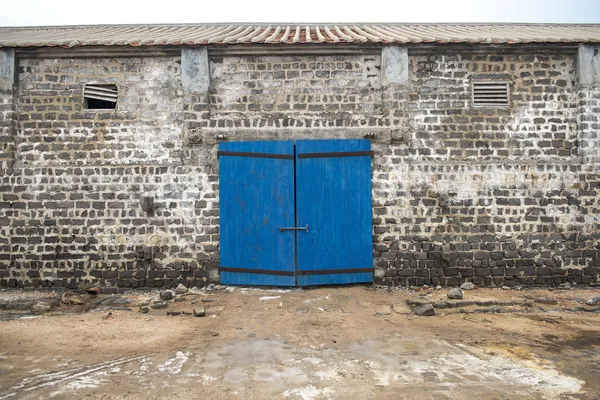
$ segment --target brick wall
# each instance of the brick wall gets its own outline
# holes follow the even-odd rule
[[[384,142],[374,144],[378,155],[374,161],[374,231],[375,255],[381,281],[391,284],[403,283],[416,284],[428,283],[452,285],[469,279],[479,285],[556,284],[565,282],[588,283],[598,282],[598,237],[600,180],[592,158],[581,158],[580,154],[598,154],[593,141],[598,131],[598,110],[593,100],[598,94],[597,90],[581,90],[575,84],[574,55],[540,53],[479,54],[457,52],[450,55],[443,54],[411,57],[411,76],[408,86],[393,89],[387,96],[392,99],[406,96],[395,105],[396,124],[404,133],[404,143],[397,147]],[[470,82],[472,77],[509,80],[511,88],[511,107],[504,109],[479,109],[470,106]],[[425,64],[433,62],[433,71],[426,71]],[[581,132],[589,140],[581,142]]]
[[[577,92],[575,88],[574,55],[514,54],[479,54],[457,52],[451,55],[441,54],[435,57],[433,72],[429,72],[422,67],[433,57],[420,56],[411,58],[412,70],[408,101],[401,105],[408,115],[408,123],[413,141],[412,154],[420,160],[435,159],[479,161],[493,159],[509,160],[536,159],[545,160],[556,159],[560,160],[577,154]],[[471,108],[471,82],[473,77],[509,81],[511,90],[511,107],[507,109],[497,108]]]
[[[356,112],[373,114],[380,111],[380,99],[377,95],[380,88],[380,55],[371,56],[349,56],[277,57],[273,56],[213,58],[211,74],[214,93],[211,99],[211,109],[220,112],[236,112],[259,111],[286,114],[300,114],[305,118],[324,111],[345,114]]]
[[[522,284],[591,283],[598,281],[599,164],[597,145],[600,92],[595,88],[580,89],[575,82],[575,53],[500,49],[493,54],[455,49],[411,53],[408,84],[382,87],[380,75],[381,54],[277,56],[216,56],[211,58],[211,84],[208,96],[182,93],[179,56],[90,59],[23,59],[19,61],[15,169],[3,170],[0,209],[0,286],[76,286],[90,281],[113,287],[199,285],[218,278],[218,167],[215,134],[225,134],[232,140],[320,138],[358,138],[373,132],[374,251],[377,282],[389,284],[455,284],[468,279],[480,284]],[[508,80],[511,84],[511,107],[502,109],[475,109],[470,106],[472,77]],[[82,106],[83,83],[117,83],[120,95],[116,112],[85,111]],[[154,197],[155,209],[147,213],[140,208],[141,197]],[[0,108],[10,96],[3,94]]]
[[[19,66],[18,103],[17,160],[21,166],[152,164],[177,164],[181,151],[181,127],[182,93],[180,81],[180,60],[168,58],[116,58],[112,59],[22,59]],[[87,110],[83,108],[83,86],[87,83],[117,83],[119,97],[116,111]]]
[[[211,170],[200,166],[186,167],[182,162],[183,94],[180,81],[180,58],[154,58],[80,59],[22,59],[19,64],[16,168],[12,174],[5,172],[2,183],[1,222],[2,237],[7,239],[0,248],[0,285],[63,286],[75,287],[83,282],[99,281],[102,285],[117,287],[170,286],[179,283],[202,286],[211,276],[207,269],[216,267],[218,237],[217,178]],[[117,83],[119,96],[116,111],[84,110],[82,98],[83,83]],[[154,197],[154,210],[146,212],[140,208],[140,199],[145,196]]]

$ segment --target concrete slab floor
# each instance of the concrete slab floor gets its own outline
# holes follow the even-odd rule
[[[499,304],[527,298],[556,299],[558,303],[525,308],[508,309],[501,313],[459,313],[444,309],[429,317],[376,311],[385,305],[394,309],[408,300],[442,300],[446,290],[420,292],[369,290],[359,286],[297,290],[280,290],[231,288],[205,293],[178,295],[163,309],[140,313],[138,309],[159,295],[155,293],[134,293],[123,295],[131,301],[102,301],[94,296],[82,298],[94,307],[64,305],[50,313],[0,320],[0,399],[74,398],[159,399],[183,399],[201,397],[216,399],[370,399],[595,399],[600,391],[600,313],[568,311],[571,301],[580,303],[599,294],[598,290],[540,291],[510,291],[479,289],[464,292],[464,299],[496,299]],[[191,310],[199,304],[206,308],[207,317],[167,316],[167,312]],[[118,304],[119,308],[102,307],[103,304]]]

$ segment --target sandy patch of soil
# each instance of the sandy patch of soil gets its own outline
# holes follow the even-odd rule
[[[436,316],[425,317],[395,312],[392,305],[417,300],[430,302],[445,301],[447,290],[391,291],[354,286],[283,290],[229,288],[203,293],[175,296],[164,309],[151,309],[152,302],[159,300],[156,292],[109,296],[82,295],[83,305],[62,305],[47,314],[27,314],[0,321],[0,398],[112,398],[145,399],[206,397],[217,399],[268,399],[272,398],[311,399],[373,398],[408,399],[593,399],[600,390],[600,313],[567,310],[582,306],[588,299],[600,295],[599,290],[529,291],[478,289],[464,292],[464,300],[522,301],[543,298],[556,300],[511,309],[505,305],[503,312],[475,312],[479,306],[466,306],[467,314],[451,309],[436,309]],[[206,317],[186,315],[199,306],[205,307]],[[0,299],[9,299],[21,293],[0,291]],[[167,316],[167,312],[180,312],[181,316]],[[139,313],[141,307],[149,307],[148,313]]]

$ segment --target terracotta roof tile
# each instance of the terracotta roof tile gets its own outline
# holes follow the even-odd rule
[[[267,24],[201,24],[197,25],[124,25],[102,26],[24,27],[0,27],[0,47],[34,47],[57,46],[71,47],[104,45],[109,46],[126,46],[232,44],[265,43],[270,44],[345,43],[396,43],[400,44],[423,43],[483,43],[487,44],[516,43],[600,43],[600,24],[315,24],[289,25]]]

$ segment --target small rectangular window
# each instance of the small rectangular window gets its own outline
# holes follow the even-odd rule
[[[116,106],[118,97],[117,86],[113,84],[86,84],[84,87],[84,105],[86,109],[116,109]]]
[[[472,105],[475,107],[507,107],[509,104],[509,82],[487,81],[476,81],[472,83]]]

